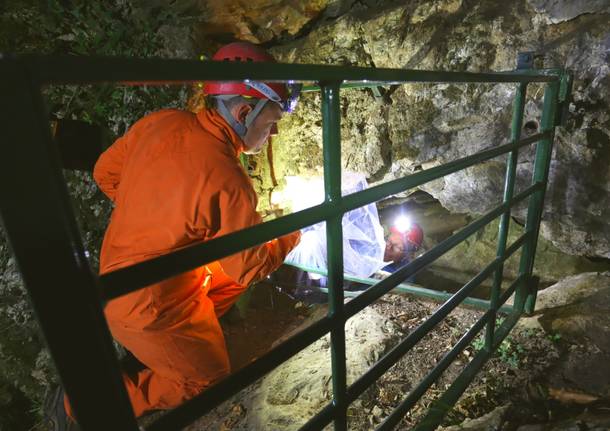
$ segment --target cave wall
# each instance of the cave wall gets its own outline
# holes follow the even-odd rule
[[[608,112],[610,31],[607,0],[572,1],[552,0],[480,1],[457,0],[417,1],[334,0],[309,2],[252,0],[246,5],[239,1],[191,0],[113,1],[120,11],[90,3],[96,15],[86,23],[66,14],[55,23],[28,2],[15,2],[0,13],[0,51],[124,55],[195,58],[234,38],[266,43],[281,61],[405,68],[479,71],[512,69],[519,51],[534,50],[545,52],[545,66],[568,67],[575,71],[574,100],[567,126],[558,130],[542,234],[567,254],[610,257],[608,216],[610,211],[610,116]],[[372,183],[385,181],[478,151],[507,138],[514,89],[507,85],[411,85],[388,89],[379,99],[368,90],[345,91],[342,97],[342,158],[345,169],[365,172]],[[24,420],[20,414],[13,418],[16,404],[25,410],[40,408],[45,389],[56,378],[5,238],[0,228],[0,428]],[[87,87],[78,94],[72,86],[49,91],[51,110],[56,114],[105,124],[118,134],[146,112],[165,106],[184,106],[186,94],[148,89],[92,94]],[[320,101],[317,94],[306,94],[296,114],[285,118],[273,146],[277,179],[287,175],[320,173],[322,159]],[[423,187],[451,211],[478,214],[494,205],[502,187],[505,162],[499,158]],[[87,174],[65,172],[86,245],[94,265],[110,207]],[[264,208],[272,188],[266,154],[252,159],[252,175]],[[542,91],[532,84],[526,109],[527,121],[539,119]],[[534,154],[524,151],[520,158],[518,187],[527,186]],[[124,14],[141,17],[120,30],[131,37],[112,46],[105,40],[125,19]],[[150,25],[153,33],[140,32],[138,25]],[[111,99],[113,104],[98,104]]]
[[[610,6],[604,1],[573,2],[532,0],[499,1],[440,0],[433,2],[354,2],[344,14],[334,18],[320,19],[306,35],[272,48],[273,53],[283,62],[336,64],[376,67],[431,69],[478,72],[514,69],[518,51],[536,51],[544,54],[543,67],[567,67],[575,73],[574,92],[567,124],[557,130],[546,203],[541,230],[544,236],[565,253],[610,258],[610,117],[608,106],[610,91],[609,63],[610,35]],[[503,143],[508,142],[514,85],[411,84],[388,89],[377,99],[370,90],[347,90],[342,93],[342,162],[345,169],[365,172],[372,183],[386,181]],[[306,94],[296,113],[282,121],[279,137],[274,141],[276,177],[319,171],[322,161],[320,102],[319,95]],[[498,204],[502,189],[506,160],[501,157],[422,186],[452,212],[483,213]],[[537,131],[540,119],[543,90],[541,86],[532,84],[528,90],[523,136]],[[525,188],[531,181],[534,151],[533,146],[519,155],[517,190]],[[266,160],[259,156],[254,174],[257,186],[264,197],[271,188]],[[512,214],[523,218],[524,207]]]

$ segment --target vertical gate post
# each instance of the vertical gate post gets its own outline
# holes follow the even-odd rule
[[[493,343],[495,328],[495,317],[498,307],[498,303],[503,277],[503,264],[495,271],[490,299],[490,307],[494,312],[487,326],[486,339],[485,347],[490,353],[493,349]],[[520,140],[527,87],[527,83],[520,83],[516,92],[513,107],[513,112],[511,130],[511,143]],[[509,202],[513,197],[517,163],[518,163],[518,148],[508,153],[503,201],[505,203]],[[503,258],[505,253],[510,222],[510,218],[511,208],[502,214],[500,221],[496,257]]]
[[[100,292],[96,277],[90,269],[70,203],[69,197],[60,166],[58,149],[53,146],[38,83],[31,81],[29,70],[18,60],[0,55],[0,103],[2,107],[0,119],[0,132],[2,139],[0,147],[0,212],[3,223],[39,323],[65,389],[71,400],[73,409],[82,428],[87,431],[130,430],[138,429],[123,383],[109,332],[102,309]]]
[[[543,139],[537,143],[535,163],[532,178],[532,183],[540,183],[544,186],[532,195],[529,201],[525,230],[530,235],[523,248],[520,262],[519,275],[525,275],[526,279],[516,290],[514,305],[520,311],[533,312],[535,297],[533,289],[538,284],[532,282],[532,274],[541,219],[544,207],[544,200],[549,174],[557,112],[560,81],[556,80],[546,84],[541,123],[541,132],[550,132],[550,137]]]
[[[344,299],[343,284],[343,240],[342,223],[343,213],[327,220],[326,224],[328,277],[329,287],[329,315],[333,320],[333,328],[331,332],[331,358],[332,368],[333,402],[336,407],[335,430],[343,431],[347,429],[346,370],[345,333],[344,329],[345,319],[343,304]],[[323,145],[325,195],[326,201],[339,205],[342,198],[341,187],[341,171],[340,112],[340,82],[332,82],[322,85]]]

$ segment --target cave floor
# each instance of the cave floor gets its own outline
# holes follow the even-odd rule
[[[570,368],[574,379],[579,360],[593,371],[588,378],[610,388],[607,372],[610,356],[599,350],[585,348],[584,339],[563,337],[549,325],[529,328],[518,325],[509,335],[495,356],[489,361],[445,419],[446,427],[489,415],[502,416],[502,427],[480,429],[532,431],[555,430],[554,424],[585,416],[603,419],[610,409],[607,397],[589,394],[591,386],[563,384],[561,378]],[[221,320],[233,369],[237,370],[259,357],[281,341],[309,325],[327,312],[327,297],[317,289],[319,282],[309,280],[292,268],[283,266],[276,274],[253,287],[246,308],[235,309]],[[383,420],[450,349],[482,314],[477,310],[461,307],[454,311],[392,368],[382,376],[374,386],[353,403],[348,412],[349,430],[372,429]],[[377,301],[372,307],[395,322],[403,339],[431,314],[440,304],[407,295],[390,294]],[[452,232],[468,223],[468,217],[448,213],[436,202],[421,194],[418,200],[412,200],[409,210],[422,225],[433,245],[448,237]],[[248,429],[248,397],[253,395],[261,380],[229,400],[189,427],[190,431]],[[397,429],[412,429],[423,417],[432,401],[446,389],[482,345],[478,337],[456,360],[405,417]],[[428,288],[451,292],[456,291],[463,284],[440,276],[431,269],[417,273],[416,282]],[[390,222],[397,207],[390,206],[380,210],[380,217],[385,226]],[[486,298],[489,290],[483,287],[474,296]],[[291,423],[281,429],[297,429],[303,424]],[[608,338],[599,327],[598,339]],[[610,429],[581,427],[573,429]]]
[[[573,421],[575,417],[592,417],[590,424],[605,418],[610,409],[610,401],[599,394],[601,390],[608,390],[608,354],[597,349],[585,346],[582,339],[563,337],[549,326],[532,328],[519,324],[509,335],[496,354],[486,365],[447,417],[444,425],[449,426],[493,412],[498,408],[503,408],[503,430],[516,430],[528,424],[538,424],[532,430],[564,430],[550,424]],[[481,315],[480,311],[462,307],[455,310],[353,404],[348,413],[349,430],[368,430],[380,423],[474,323]],[[326,304],[307,304],[267,285],[259,285],[244,318],[225,319],[223,324],[233,365],[238,368],[250,362],[290,334],[310,324],[326,312]],[[372,305],[375,309],[392,320],[404,338],[437,309],[440,304],[404,295],[387,295]],[[466,349],[407,415],[397,429],[404,430],[412,429],[423,417],[432,401],[446,389],[482,345],[480,337]],[[243,402],[251,389],[246,389],[236,397],[223,404],[188,429],[192,431],[207,429],[244,429],[240,425],[248,413]],[[592,370],[588,376],[600,387],[588,394],[587,389],[593,387],[585,382],[579,387],[566,383],[566,373],[574,379],[578,379],[578,362]],[[284,429],[294,429],[303,424],[293,424]],[[610,429],[581,427],[580,429]]]

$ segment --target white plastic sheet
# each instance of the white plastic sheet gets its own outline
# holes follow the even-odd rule
[[[373,203],[344,214],[342,221],[343,237],[344,272],[349,275],[357,277],[368,277],[386,265],[383,260],[385,248],[383,229],[380,223],[376,205]],[[318,269],[327,270],[326,238],[326,229],[325,222],[302,229],[301,243],[287,256],[286,261]],[[315,178],[307,180],[296,177],[289,177],[284,195],[292,201],[292,208],[294,212],[323,202],[324,193],[323,178]],[[368,185],[364,174],[345,172],[342,176],[342,196],[366,189]]]

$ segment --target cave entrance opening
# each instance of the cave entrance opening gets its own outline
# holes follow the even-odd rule
[[[301,427],[305,430],[320,429],[333,422],[336,430],[347,430],[347,407],[391,367],[486,278],[494,277],[487,311],[383,421],[377,429],[392,429],[478,333],[485,332],[485,347],[475,355],[443,395],[433,403],[417,430],[434,429],[523,313],[534,309],[537,278],[532,272],[555,130],[570,94],[570,76],[565,70],[518,70],[506,72],[476,73],[257,63],[241,69],[219,62],[82,57],[0,56],[0,60],[3,145],[0,150],[0,210],[2,220],[48,346],[83,431],[116,429],[136,431],[138,427],[122,382],[119,365],[103,313],[104,302],[312,224],[326,221],[329,301],[327,315],[204,392],[161,417],[146,428],[153,431],[183,428],[329,332],[331,336],[332,400]],[[109,82],[136,85],[243,79],[311,83],[304,91],[321,91],[322,101],[325,201],[320,205],[98,277],[89,265],[61,171],[58,151],[53,145],[41,92],[42,85],[61,83],[82,84]],[[340,92],[352,88],[398,85],[411,82],[509,83],[516,84],[511,142],[346,196],[341,196]],[[352,300],[344,303],[341,218],[346,212],[502,155],[508,155],[503,203],[466,226],[390,276],[374,284]],[[344,328],[347,320],[496,218],[501,218],[497,257],[357,380],[347,385]],[[545,84],[544,107],[538,133],[521,139],[525,95],[529,82]],[[536,160],[531,186],[514,195],[515,170],[519,148],[536,144]],[[507,235],[511,206],[529,199],[525,233],[508,246]],[[504,290],[499,289],[504,260],[521,251],[519,277]],[[497,310],[515,292],[513,306],[501,325],[496,327]]]
[[[426,239],[424,249],[416,251],[419,255],[451,236],[456,231],[468,225],[473,219],[466,214],[451,213],[443,207],[439,201],[425,191],[417,190],[405,198],[391,199],[386,202],[380,203],[378,207],[379,221],[385,232],[389,231],[400,214],[408,214],[423,230]],[[297,263],[287,258],[287,262],[264,283],[273,283],[281,287],[292,296],[309,304],[326,303],[328,291],[327,284],[327,271],[325,263],[315,266]],[[393,289],[391,293],[408,294],[437,301],[445,301],[462,288],[465,279],[470,280],[474,275],[466,267],[459,275],[447,270],[442,264],[438,268],[436,260],[411,276]],[[353,298],[391,273],[384,270],[374,271],[369,275],[370,270],[363,269],[365,275],[355,275],[352,271],[344,270],[344,284],[345,296]],[[490,280],[486,280],[479,286],[470,292],[469,296],[461,304],[479,309],[488,310],[490,305],[489,300]],[[504,313],[510,312],[510,306],[504,306],[499,310]],[[343,218],[344,244],[346,243],[345,228],[347,221]],[[504,277],[503,282],[515,281]],[[408,260],[397,265],[404,266]]]

